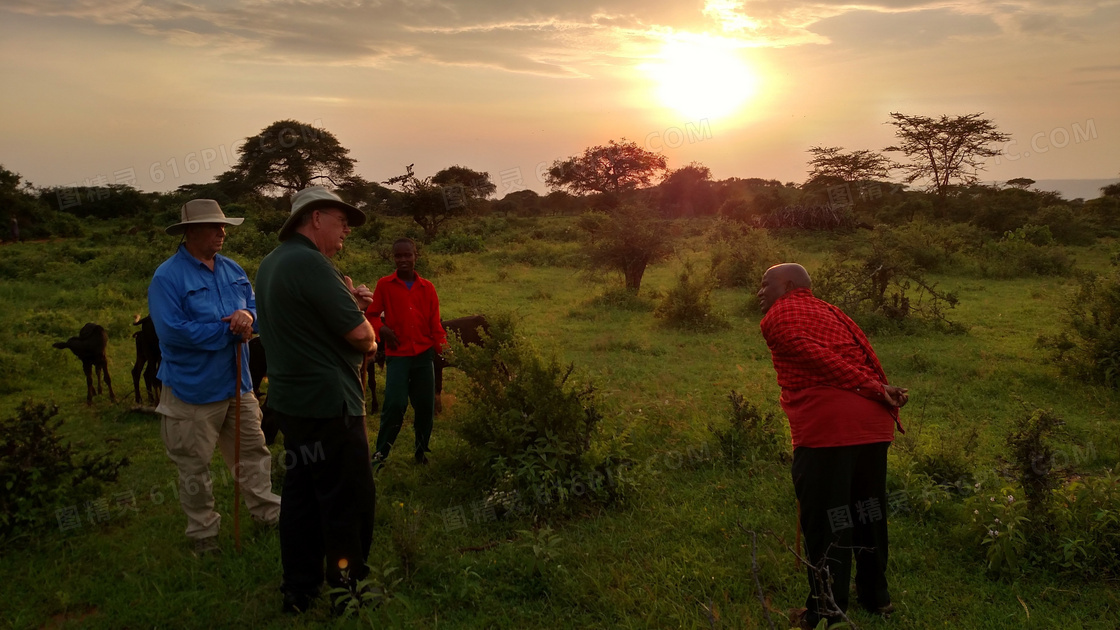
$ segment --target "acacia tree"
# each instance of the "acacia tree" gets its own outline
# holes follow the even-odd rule
[[[226,178],[226,183],[237,180],[246,188],[261,193],[277,190],[294,193],[321,180],[335,188],[342,187],[353,174],[355,162],[348,156],[349,150],[341,145],[336,137],[328,131],[294,120],[282,120],[273,123],[254,136],[248,137],[241,146],[239,162],[231,169],[232,175]]]
[[[455,166],[443,169],[430,178],[420,178],[415,175],[411,164],[406,167],[406,173],[389,179],[384,184],[398,187],[404,196],[403,203],[405,210],[424,231],[429,240],[436,237],[442,225],[452,218],[464,215],[476,208],[478,203],[493,193],[496,189],[487,172],[479,172],[465,167]]]
[[[712,184],[710,169],[696,161],[670,172],[658,185],[662,210],[667,216],[680,216],[709,215],[714,213],[717,207],[717,200]]]
[[[616,194],[650,186],[653,181],[661,176],[666,170],[666,160],[663,155],[643,149],[637,143],[623,139],[619,142],[612,140],[605,146],[596,146],[586,149],[582,155],[554,161],[546,175],[546,185],[553,190],[566,189],[575,194],[599,193]]]
[[[825,147],[815,146],[808,149],[813,158],[807,163],[811,168],[807,184],[830,184],[840,182],[850,184],[859,184],[869,181],[887,178],[894,164],[890,159],[877,152],[866,150],[859,150],[845,153],[842,147]]]
[[[968,185],[980,181],[977,172],[983,169],[983,161],[1001,154],[1001,149],[990,145],[1004,143],[1010,139],[1010,135],[999,131],[990,119],[982,118],[983,112],[953,117],[943,115],[938,118],[903,114],[892,112],[890,124],[896,127],[896,135],[900,142],[883,150],[902,152],[912,163],[898,165],[906,172],[905,181],[911,183],[920,179],[930,179],[929,189],[935,191],[939,197],[945,197],[954,180]]]
[[[672,252],[671,237],[665,221],[649,218],[649,210],[629,205],[617,207],[611,214],[592,212],[584,214],[579,221],[579,226],[590,235],[590,244],[587,251],[590,264],[596,268],[607,267],[623,274],[626,289],[635,293],[639,291],[644,272],[649,264],[662,260]]]

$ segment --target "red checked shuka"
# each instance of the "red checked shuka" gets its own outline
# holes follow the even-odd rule
[[[838,308],[813,296],[809,288],[791,290],[775,301],[760,323],[762,333],[771,351],[778,382],[782,389],[780,403],[789,419],[793,446],[820,447],[847,446],[892,441],[898,418],[898,410],[886,402],[884,389],[887,379],[878,359],[861,329]]]

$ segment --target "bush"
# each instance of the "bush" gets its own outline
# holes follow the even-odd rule
[[[121,467],[128,465],[128,459],[113,460],[108,453],[93,456],[85,455],[75,462],[76,454],[69,443],[64,443],[58,431],[64,421],[51,419],[58,414],[58,407],[30,401],[21,403],[16,417],[0,421],[0,486],[5,490],[0,496],[0,541],[8,541],[23,530],[39,526],[53,509],[76,503],[96,493],[102,483],[115,481]]]
[[[455,254],[486,251],[485,241],[482,236],[467,234],[459,232],[447,232],[434,239],[428,246],[429,251],[440,253]]]
[[[1065,374],[1085,378],[1112,388],[1120,384],[1120,272],[1114,270],[1110,275],[1082,274],[1078,279],[1078,289],[1066,305],[1064,329],[1056,336],[1040,336],[1037,342],[1039,346],[1050,350],[1050,361],[1058,364]]]
[[[765,230],[752,228],[721,220],[714,223],[708,234],[708,240],[711,245],[711,273],[716,283],[723,288],[754,288],[758,286],[766,269],[785,260],[786,256]]]
[[[1061,247],[1052,245],[1053,238],[1048,228],[1030,225],[1026,225],[1015,230],[1007,232],[1002,239],[986,243],[981,252],[985,274],[990,277],[1003,278],[1041,276],[1062,276],[1070,274],[1073,269],[1072,262]]]
[[[595,307],[634,312],[648,312],[655,309],[650,295],[641,296],[624,288],[615,287],[606,290],[601,294],[591,299],[589,305]]]
[[[926,280],[920,267],[886,247],[873,243],[872,251],[867,254],[842,253],[830,256],[814,275],[813,290],[818,297],[840,308],[866,328],[877,329],[876,320],[882,318],[895,323],[919,321],[957,333],[963,328],[947,318],[947,311],[955,306],[958,300],[955,294],[938,290],[936,284]]]
[[[772,412],[762,413],[760,409],[733,390],[729,394],[730,405],[729,424],[726,428],[709,427],[717,442],[722,457],[729,466],[736,467],[748,460],[785,461],[790,458],[790,438],[786,428],[786,423],[779,419]]]
[[[670,289],[654,312],[655,317],[663,320],[668,327],[696,331],[713,331],[728,328],[729,323],[725,315],[715,310],[711,301],[712,279],[705,277],[696,278],[691,265],[687,265],[678,278],[678,284]]]
[[[564,366],[554,357],[543,358],[516,332],[514,320],[509,314],[492,317],[490,331],[481,346],[465,346],[453,341],[454,363],[466,373],[469,383],[457,430],[476,455],[473,460],[485,462],[494,499],[509,510],[540,515],[570,511],[579,501],[607,504],[624,497],[625,486],[617,475],[617,465],[624,459],[620,447],[598,440],[597,428],[602,417],[598,410],[593,385],[572,383],[573,364]]]

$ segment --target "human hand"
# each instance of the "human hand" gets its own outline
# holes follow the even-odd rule
[[[379,335],[381,339],[389,349],[396,349],[399,345],[399,341],[394,331],[387,326],[382,326],[379,331]]]
[[[364,312],[372,302],[373,296],[373,292],[364,284],[355,287],[352,280],[349,276],[343,276],[344,281],[347,288],[354,297],[362,311]]]
[[[221,318],[221,321],[229,323],[229,329],[232,334],[241,336],[244,341],[249,341],[253,335],[252,327],[254,319],[251,313],[247,310],[242,309],[236,311],[225,317]]]
[[[889,385],[884,385],[884,398],[889,405],[900,408],[906,405],[908,401],[908,389]]]

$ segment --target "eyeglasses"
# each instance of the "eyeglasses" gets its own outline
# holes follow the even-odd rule
[[[335,211],[319,211],[323,215],[332,217],[339,221],[340,224],[343,229],[349,229],[348,219],[343,213]]]

